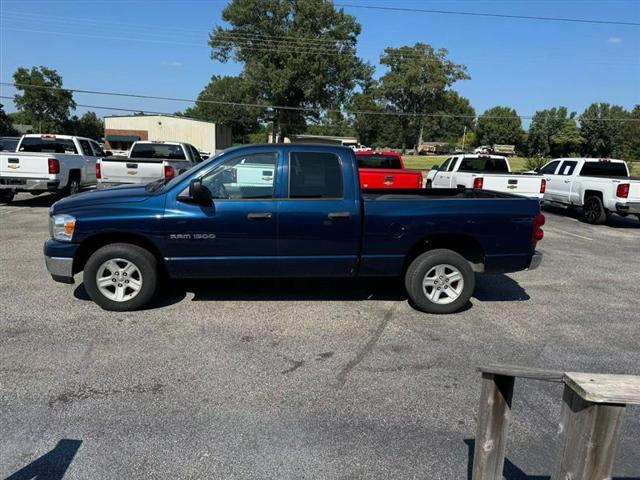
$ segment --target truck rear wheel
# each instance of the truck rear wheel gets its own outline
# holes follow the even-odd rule
[[[456,312],[467,304],[475,288],[475,275],[468,261],[458,253],[445,249],[436,249],[424,253],[414,259],[409,266],[405,275],[405,285],[409,298],[418,309],[428,313],[443,314]]]
[[[80,175],[75,172],[71,172],[70,175],[67,186],[63,190],[62,194],[64,197],[69,196],[76,194],[80,192]]]
[[[604,207],[600,198],[596,196],[590,196],[585,200],[582,211],[582,218],[586,223],[593,224],[602,224],[606,222],[607,218],[607,213]]]
[[[94,252],[87,261],[84,270],[84,283],[86,291],[92,300],[105,310],[118,311],[130,311],[139,309],[150,302],[156,290],[157,282],[157,263],[155,257],[148,251],[135,245],[123,243],[117,243],[102,247]]]

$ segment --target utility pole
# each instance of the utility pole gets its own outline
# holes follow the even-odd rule
[[[462,149],[463,153],[465,151],[465,147],[466,131],[467,128],[468,127],[464,126],[462,142]]]

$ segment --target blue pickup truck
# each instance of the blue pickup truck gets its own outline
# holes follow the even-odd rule
[[[360,190],[356,156],[349,148],[321,145],[270,144],[232,148],[168,181],[163,179],[143,186],[126,186],[78,194],[56,202],[50,209],[50,239],[44,244],[45,263],[54,280],[72,284],[74,275],[82,270],[86,292],[103,309],[121,311],[135,310],[150,302],[161,279],[240,277],[356,277],[389,276],[403,277],[408,295],[415,307],[429,313],[451,313],[465,306],[475,288],[475,272],[508,272],[537,268],[543,256],[534,248],[543,235],[541,227],[544,222],[537,200],[492,191],[455,189]],[[243,168],[263,168],[259,177],[244,175]],[[240,180],[251,177],[250,184]]]

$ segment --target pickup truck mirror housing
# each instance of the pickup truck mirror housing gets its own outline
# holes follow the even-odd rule
[[[203,185],[201,179],[197,178],[192,180],[189,185],[189,198],[195,203],[205,206],[210,206],[212,202],[212,197],[211,193],[207,187]]]

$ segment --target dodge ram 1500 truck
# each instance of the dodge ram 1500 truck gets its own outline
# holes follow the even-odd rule
[[[543,200],[544,204],[558,205],[568,207],[582,207],[582,218],[585,222],[593,224],[600,224],[605,222],[610,214],[616,213],[622,216],[637,215],[640,221],[640,177],[630,177],[626,163],[621,160],[586,158],[562,158],[553,160],[545,165],[539,171],[545,176],[547,187]]]
[[[356,157],[358,161],[360,181],[361,188],[366,189],[372,189],[383,188],[387,189],[408,188],[421,188],[423,181],[422,172],[418,170],[410,170],[406,169],[402,157],[399,153],[392,151],[356,151]]]
[[[402,276],[410,299],[420,311],[450,314],[466,305],[475,288],[475,272],[506,272],[537,268],[542,258],[535,245],[543,236],[539,200],[502,193],[461,189],[360,190],[356,156],[350,148],[337,146],[290,144],[273,144],[231,148],[170,180],[98,190],[57,201],[50,209],[50,238],[44,245],[45,264],[55,281],[73,283],[74,274],[82,271],[85,288],[91,298],[104,309],[122,311],[140,308],[153,298],[160,273],[171,279],[224,277],[335,277]],[[229,172],[256,159],[267,170],[266,157],[275,173],[268,182],[241,184]]]

